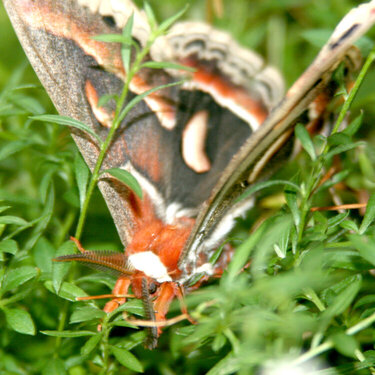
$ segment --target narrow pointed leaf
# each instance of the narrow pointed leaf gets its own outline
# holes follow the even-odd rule
[[[80,200],[80,204],[81,210],[86,196],[86,192],[89,179],[89,170],[86,164],[81,155],[77,153],[75,160],[75,175],[79,192]]]
[[[41,116],[36,116],[30,117],[34,120],[53,123],[64,126],[67,126],[76,128],[87,133],[96,139],[99,145],[102,145],[102,141],[100,137],[87,125],[79,121],[69,117],[57,115],[39,115]]]
[[[146,68],[159,69],[170,69],[181,70],[190,72],[194,72],[195,70],[194,68],[184,65],[168,62],[149,61],[142,63],[142,67]]]
[[[121,54],[123,63],[125,70],[126,73],[128,73],[130,69],[131,55],[131,50],[132,52],[131,46],[125,43],[122,43],[121,48]],[[123,35],[124,40],[131,40],[133,25],[134,18],[134,14],[132,14],[129,18],[123,30],[122,37]]]
[[[43,334],[48,336],[61,337],[71,338],[72,337],[77,337],[92,336],[97,334],[96,332],[81,330],[83,331],[58,331],[50,330],[46,330],[44,331],[39,331]]]
[[[375,194],[373,194],[369,199],[367,205],[366,211],[363,219],[359,229],[359,234],[364,234],[369,226],[372,224],[375,218]]]
[[[132,353],[127,350],[113,346],[112,345],[111,350],[113,354],[120,363],[124,366],[136,372],[143,372],[143,368],[141,363],[139,361]]]
[[[169,29],[170,26],[174,23],[180,18],[181,18],[183,14],[187,11],[188,7],[188,5],[184,5],[186,6],[180,11],[171,17],[161,23],[158,29],[159,31],[163,32]]]
[[[138,197],[142,199],[143,195],[142,189],[140,185],[134,176],[129,172],[123,169],[117,168],[111,168],[104,171],[108,173],[114,177],[122,182],[132,190]]]
[[[102,334],[100,333],[96,334],[96,335],[89,338],[81,349],[81,354],[82,356],[86,356],[90,354],[95,348],[98,345],[102,338]]]
[[[297,124],[295,131],[296,136],[299,140],[300,141],[302,146],[307,153],[308,153],[310,157],[313,161],[316,160],[316,155],[313,143],[308,132],[305,127],[301,124]]]
[[[140,94],[134,97],[125,107],[122,111],[119,117],[119,122],[120,122],[125,118],[128,113],[134,106],[140,102],[147,96],[155,92],[169,87],[181,85],[184,81],[176,81],[178,82],[174,82],[167,84],[155,87]]]

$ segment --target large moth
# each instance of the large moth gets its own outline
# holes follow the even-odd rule
[[[215,266],[208,261],[233,225],[234,218],[247,210],[253,202],[250,198],[237,202],[238,197],[259,178],[264,167],[289,138],[295,121],[327,84],[333,71],[354,41],[371,27],[375,19],[375,1],[354,8],[340,23],[313,63],[283,97],[283,81],[277,70],[266,66],[258,55],[241,47],[226,34],[201,23],[177,23],[168,34],[155,42],[147,59],[159,61],[173,61],[191,66],[196,70],[182,86],[168,88],[147,97],[132,110],[121,126],[104,160],[103,168],[120,167],[132,173],[140,183],[143,191],[143,199],[139,199],[132,191],[114,179],[106,178],[99,182],[99,186],[110,210],[125,249],[123,254],[96,254],[85,250],[79,255],[65,258],[100,264],[118,271],[119,277],[113,292],[114,298],[106,304],[105,311],[110,312],[123,303],[130,287],[135,296],[152,302],[150,317],[157,321],[165,321],[170,303],[176,296],[180,298],[191,281],[198,275],[210,276],[221,273],[229,257],[225,251]],[[134,14],[133,40],[141,47],[146,42],[150,29],[147,19],[129,0],[60,0],[4,0],[7,10],[28,57],[59,112],[84,122],[104,139],[110,128],[110,113],[97,105],[101,95],[119,93],[126,73],[121,58],[119,45],[95,41],[92,37],[99,34],[120,33],[130,16]],[[143,69],[134,78],[130,87],[132,95],[140,94],[151,87],[181,79],[178,71]],[[87,134],[74,129],[71,134],[90,168],[94,167],[98,154],[97,142]],[[159,333],[155,331],[150,347],[154,347]]]

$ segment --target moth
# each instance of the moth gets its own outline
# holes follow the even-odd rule
[[[150,61],[172,61],[192,67],[194,71],[182,85],[167,88],[148,96],[132,109],[118,130],[104,160],[103,169],[118,167],[131,172],[142,186],[143,200],[114,178],[105,177],[98,184],[109,208],[124,247],[124,253],[97,253],[81,249],[81,254],[68,256],[60,260],[78,260],[114,270],[118,275],[112,298],[103,308],[108,313],[125,302],[130,287],[135,297],[143,299],[150,319],[159,322],[165,321],[170,303],[176,297],[182,299],[184,293],[198,286],[203,278],[221,274],[230,258],[231,249],[226,247],[217,263],[211,264],[210,259],[234,224],[234,219],[253,205],[251,197],[238,202],[238,197],[261,177],[263,169],[290,137],[297,118],[327,85],[333,71],[342,60],[353,43],[371,27],[375,20],[375,0],[351,10],[339,24],[312,64],[284,95],[284,85],[281,75],[253,52],[239,46],[229,35],[198,22],[181,22],[172,27],[168,34],[157,39],[146,59]],[[139,47],[144,46],[150,33],[150,26],[144,12],[139,11],[130,0],[3,0],[7,11],[28,58],[60,114],[82,121],[104,140],[111,125],[111,112],[97,104],[101,95],[120,93],[127,73],[122,63],[120,45],[93,40],[95,35],[120,33],[130,16],[134,15],[132,38]],[[130,86],[131,98],[159,85],[179,81],[182,73],[178,71],[143,68],[133,79]],[[88,134],[72,128],[72,136],[91,170],[98,159],[98,142]],[[156,347],[160,328],[154,328],[148,347]]]

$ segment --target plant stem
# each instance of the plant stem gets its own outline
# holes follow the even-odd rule
[[[359,74],[342,107],[331,134],[332,135],[338,132],[338,130],[348,111],[351,106],[354,99],[366,75],[369,68],[375,59],[375,46],[368,56]],[[309,214],[308,203],[312,193],[315,189],[320,180],[318,177],[321,172],[323,168],[324,158],[320,157],[317,162],[311,173],[310,180],[306,188],[306,194],[302,197],[301,206],[301,220],[300,224],[298,228],[298,243],[302,240],[303,229],[305,225],[306,221],[306,216]],[[329,146],[327,143],[321,156],[325,155],[329,150]]]
[[[327,340],[327,341],[318,346],[314,348],[309,350],[297,358],[292,362],[292,366],[297,366],[328,350],[333,348],[333,343],[331,340]],[[375,322],[375,313],[365,319],[348,329],[347,329],[345,333],[350,336],[355,334],[366,328]]]
[[[124,86],[116,105],[116,110],[112,125],[102,146],[91,177],[86,194],[85,198],[79,218],[75,235],[76,239],[80,239],[82,232],[88,209],[91,198],[100,176],[100,171],[105,157],[114,137],[116,131],[120,125],[122,120],[121,115],[121,111],[126,101],[129,91],[129,87],[132,80],[135,75],[139,70],[142,62],[146,55],[148,54],[152,44],[157,36],[157,33],[151,35],[149,40],[146,45],[136,56],[135,60],[127,74]]]
[[[110,331],[108,323],[108,315],[103,319],[102,324],[102,333],[103,331],[101,343],[102,351],[103,367],[100,373],[100,375],[107,375],[108,373],[109,368],[110,364],[109,363],[109,335]]]
[[[375,46],[368,56],[359,74],[342,107],[331,134],[337,133],[339,128],[347,113],[366,75],[368,70],[375,59]]]

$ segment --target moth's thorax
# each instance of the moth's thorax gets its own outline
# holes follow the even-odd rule
[[[129,258],[129,260],[136,270],[140,271],[159,282],[171,281],[176,279],[180,273],[177,265],[182,251],[192,229],[194,223],[194,219],[186,218],[180,218],[174,225],[164,223],[158,219],[145,222],[138,226],[135,231],[131,242],[126,249],[126,254]]]

